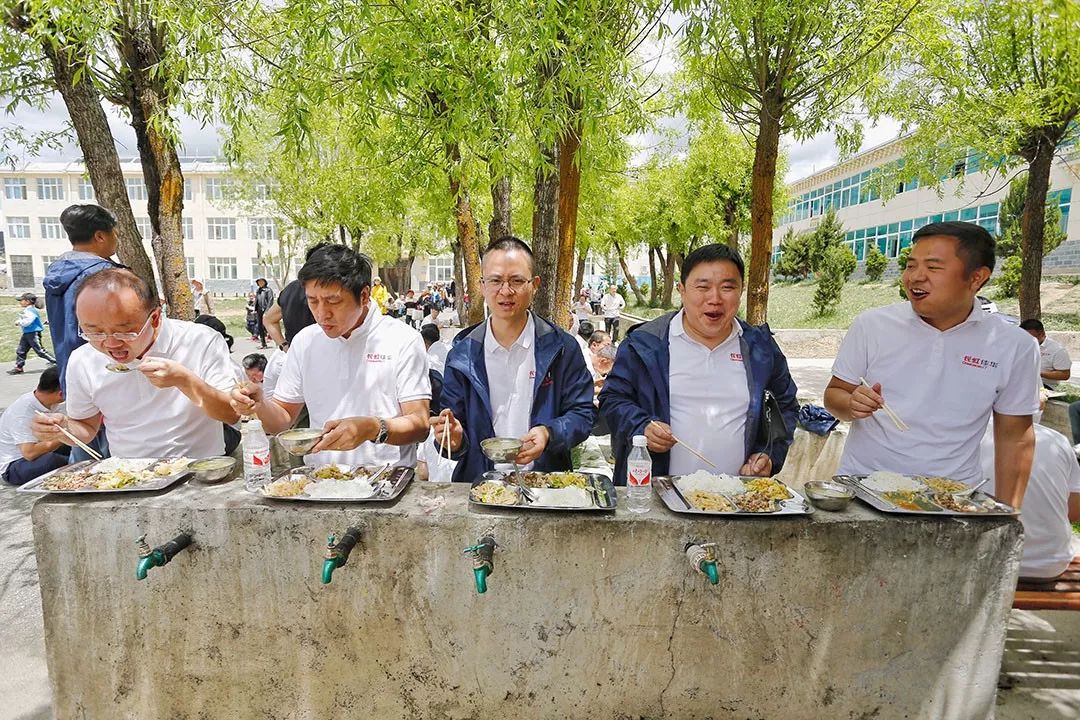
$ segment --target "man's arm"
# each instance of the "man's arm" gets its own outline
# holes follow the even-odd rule
[[[174,387],[184,394],[189,400],[211,418],[229,424],[237,422],[238,416],[231,406],[229,393],[212,386],[179,362],[162,358],[149,358],[137,368],[155,386],[161,388]]]
[[[1071,523],[1080,522],[1080,493],[1074,493],[1070,493],[1068,501],[1068,518]]]
[[[1042,379],[1052,381],[1065,381],[1070,379],[1071,375],[1071,368],[1067,369],[1059,370],[1049,370],[1041,372]]]
[[[872,388],[847,382],[833,375],[825,391],[824,398],[825,408],[839,420],[850,422],[854,420],[867,418],[883,406],[884,401],[881,395],[881,384],[875,384]]]
[[[334,420],[330,420],[324,425],[325,435],[311,451],[313,453],[329,450],[337,450],[346,451],[354,449],[364,442],[373,441],[380,433],[380,425],[377,417],[351,417]],[[430,404],[428,399],[403,402],[399,404],[401,415],[391,418],[384,418],[388,431],[385,443],[398,446],[416,443],[426,439],[429,433],[429,424],[428,420]]]
[[[31,428],[33,434],[40,442],[52,442],[74,446],[74,442],[60,431],[61,426],[85,444],[93,440],[100,428],[102,417],[100,413],[84,419],[78,420],[60,413],[36,414],[33,420]]]
[[[1035,439],[1031,415],[1012,416],[994,412],[994,436],[996,497],[1019,510],[1028,482],[1034,455]]]
[[[275,343],[280,346],[285,344],[285,338],[281,327],[282,313],[280,306],[276,300],[266,311],[263,316],[263,324],[268,334]]]
[[[46,454],[61,447],[63,443],[56,441],[41,441],[37,442],[22,443],[17,446],[23,458],[28,461],[32,461]]]

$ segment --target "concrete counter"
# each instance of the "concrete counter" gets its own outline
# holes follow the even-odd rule
[[[33,520],[56,718],[534,718],[983,718],[991,716],[1008,611],[1019,565],[1020,524],[1008,519],[955,520],[888,517],[856,505],[846,513],[787,519],[696,520],[674,515],[657,502],[646,516],[469,511],[466,487],[414,483],[396,505],[380,507],[273,503],[248,494],[235,482],[213,488],[188,483],[162,495],[83,499],[47,497],[34,505]],[[196,543],[141,582],[135,579],[137,535],[159,545],[188,528]],[[319,583],[325,539],[350,525],[363,527],[363,541],[328,586]],[[465,548],[491,527],[499,544],[487,595],[476,594]],[[715,587],[692,571],[681,550],[695,538],[720,543],[721,583]]]

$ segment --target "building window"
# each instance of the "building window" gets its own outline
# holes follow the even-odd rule
[[[258,218],[251,218],[249,222],[251,239],[260,242],[277,242],[278,238],[275,221],[271,218],[260,217]]]
[[[10,239],[30,239],[30,226],[29,217],[21,216],[8,216],[8,234]]]
[[[428,263],[428,276],[429,282],[449,282],[453,280],[453,256],[448,257],[441,257],[429,258]]]
[[[96,198],[95,192],[91,181],[87,178],[80,178],[78,188],[78,195],[80,200],[89,201],[94,201]]]
[[[66,238],[63,228],[58,217],[40,217],[41,238],[47,240],[61,240]]]
[[[209,279],[237,279],[237,262],[235,257],[208,257]]]
[[[153,228],[149,217],[136,217],[135,220],[138,231],[141,237],[145,240],[150,240],[153,236]]]
[[[189,279],[196,278],[195,267],[195,257],[185,256],[186,270]]]
[[[262,262],[267,258],[252,258],[251,263],[252,272],[251,277],[252,280],[256,280],[260,278],[271,278],[274,274],[273,270],[271,266]]]
[[[269,199],[269,186],[264,183],[259,183],[254,186],[256,200],[265,201]]]
[[[147,190],[143,178],[133,177],[127,177],[125,181],[128,196],[130,200],[139,200],[144,201],[148,199]]]
[[[193,227],[193,220],[190,218],[182,218],[182,230],[184,239],[189,240],[194,238]]]
[[[38,198],[41,200],[64,200],[64,195],[63,178],[38,178],[37,182]]]
[[[27,195],[26,182],[25,178],[4,178],[4,194],[6,199],[13,200],[27,200]]]
[[[189,201],[193,199],[193,180],[190,178],[185,178],[184,183],[184,199]]]
[[[11,276],[13,287],[18,288],[26,288],[33,287],[35,282],[31,255],[9,255]]]
[[[206,193],[209,200],[223,200],[229,191],[231,183],[224,178],[214,177],[206,178]]]
[[[57,260],[58,256],[41,256],[42,264],[42,271],[43,275],[47,273],[50,265]]]
[[[211,240],[236,241],[236,218],[228,218],[212,217],[207,219],[208,239]]]

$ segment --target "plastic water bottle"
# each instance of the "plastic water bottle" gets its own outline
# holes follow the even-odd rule
[[[270,481],[272,477],[269,440],[264,431],[261,422],[256,419],[246,421],[242,425],[242,441],[245,485],[250,488],[262,486]]]
[[[636,513],[644,513],[649,511],[651,504],[651,492],[652,460],[647,448],[647,438],[643,435],[635,435],[633,439],[633,446],[627,458],[627,510]]]

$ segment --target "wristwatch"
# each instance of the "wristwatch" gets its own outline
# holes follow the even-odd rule
[[[379,425],[379,433],[373,441],[374,443],[379,444],[385,443],[388,436],[388,426],[386,420],[380,417],[375,417]]]

